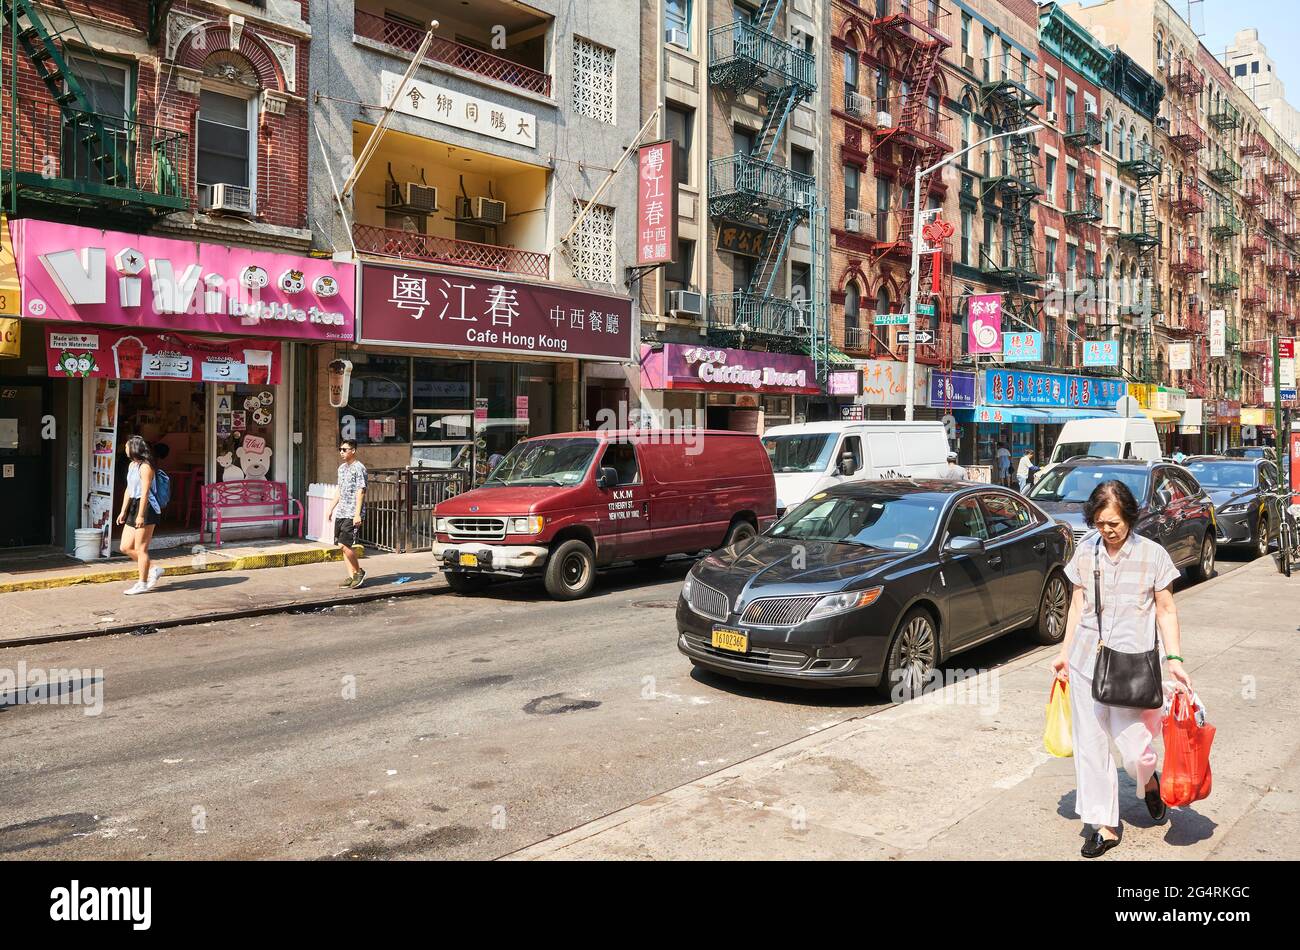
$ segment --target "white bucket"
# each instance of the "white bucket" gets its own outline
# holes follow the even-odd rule
[[[80,560],[87,561],[95,560],[101,557],[103,533],[101,529],[92,528],[75,529],[75,557]]]

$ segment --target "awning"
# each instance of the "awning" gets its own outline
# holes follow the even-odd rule
[[[1176,412],[1171,410],[1143,407],[1142,412],[1153,421],[1159,423],[1179,423],[1182,419],[1182,413]]]
[[[952,410],[958,420],[992,424],[1003,423],[1058,424],[1077,419],[1100,418],[1113,418],[1118,417],[1113,410],[1051,407],[1025,407],[978,405],[973,408]]]
[[[842,366],[853,369],[856,365],[854,359],[833,345],[828,343],[827,347],[828,353],[828,361],[831,366]],[[798,346],[799,351],[811,357],[813,355],[811,341],[803,341]]]

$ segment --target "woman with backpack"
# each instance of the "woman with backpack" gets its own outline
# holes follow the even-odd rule
[[[154,452],[144,438],[136,434],[127,441],[123,449],[130,461],[121,511],[116,524],[123,526],[120,550],[138,563],[139,580],[123,593],[127,595],[136,595],[152,590],[163,573],[163,568],[152,566],[148,549],[156,526],[160,520],[164,500],[160,501],[159,490],[167,481],[166,474],[157,469]]]

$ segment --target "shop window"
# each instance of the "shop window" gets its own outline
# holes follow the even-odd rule
[[[354,364],[347,405],[339,410],[339,438],[354,438],[358,445],[410,443],[410,362],[408,358],[364,355],[352,356]]]
[[[208,199],[211,185],[224,183],[255,190],[255,101],[205,89],[200,92],[197,151],[197,181],[204,194],[200,196]]]
[[[641,482],[635,448],[631,443],[611,443],[605,450],[601,458],[600,468],[613,468],[618,474],[617,485],[637,485]]]
[[[475,364],[474,436],[474,482],[479,485],[500,459],[521,439],[554,432],[555,365],[548,363],[525,363],[480,361]]]

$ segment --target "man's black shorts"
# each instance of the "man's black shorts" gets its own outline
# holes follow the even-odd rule
[[[336,543],[343,546],[350,547],[357,546],[359,525],[355,524],[352,517],[335,518],[334,525],[334,534]]]

